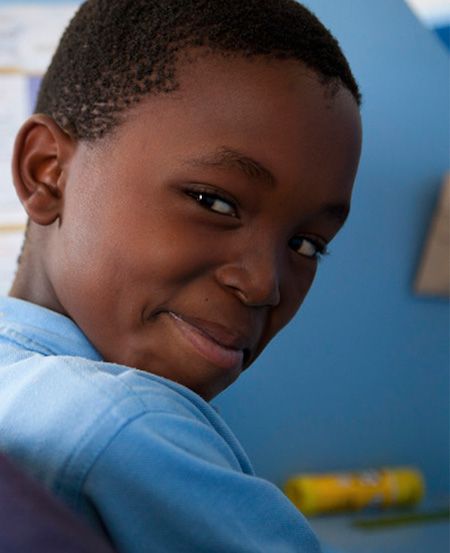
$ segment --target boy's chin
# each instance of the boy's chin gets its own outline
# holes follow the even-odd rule
[[[168,367],[166,369],[162,368],[158,371],[148,370],[148,372],[161,376],[182,385],[196,393],[206,401],[210,401],[234,383],[239,377],[241,373],[241,369],[235,369],[231,371],[224,372],[222,369],[198,363],[193,363],[185,362],[185,366],[176,371]]]
[[[183,386],[191,390],[208,402],[221,393],[237,380],[244,369],[240,365],[228,370],[214,365],[204,359],[189,352],[179,349],[171,351],[168,355],[155,355],[149,351],[136,353],[118,357],[111,355],[103,358],[108,362],[116,363],[167,379]]]

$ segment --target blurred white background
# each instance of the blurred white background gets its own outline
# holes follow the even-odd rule
[[[449,0],[406,0],[407,4],[414,10],[416,14],[428,24],[432,26],[442,22],[447,23],[450,21],[450,4]]]

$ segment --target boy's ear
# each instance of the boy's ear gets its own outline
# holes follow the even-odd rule
[[[26,121],[21,128],[15,140],[12,169],[14,184],[18,196],[31,220],[40,225],[47,225],[51,224],[62,215],[63,195],[67,174],[68,167],[76,146],[76,141],[69,136],[52,118],[41,114],[35,114]]]

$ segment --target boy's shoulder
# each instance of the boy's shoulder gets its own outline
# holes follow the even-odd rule
[[[109,418],[121,422],[149,410],[173,410],[175,406],[187,414],[195,412],[193,405],[204,402],[188,389],[164,378],[119,364],[105,362],[77,325],[69,318],[40,306],[14,298],[0,297],[0,378],[3,384],[0,393],[5,394],[9,391],[16,398],[22,393],[27,397],[28,411],[43,408],[50,413],[62,412],[92,403],[92,409],[79,411],[78,418],[97,418],[108,412]]]
[[[103,361],[85,344],[74,345],[79,337],[66,321],[60,320],[57,326],[51,313],[46,326],[45,320],[33,320],[8,316],[0,303],[0,444],[0,448],[51,489],[66,496],[76,496],[90,468],[113,441],[127,440],[127,435],[133,433],[133,439],[143,443],[135,445],[143,450],[164,440],[193,433],[216,441],[212,446],[214,456],[219,449],[230,460],[243,457],[240,447],[230,431],[212,407],[190,390],[171,381],[143,371]],[[71,339],[71,344],[58,345],[58,332],[65,341]],[[80,355],[74,355],[79,348]],[[199,447],[204,448],[203,440]]]
[[[51,479],[58,479],[60,472],[72,457],[83,455],[82,464],[88,466],[112,438],[132,421],[145,415],[165,413],[169,416],[176,415],[184,419],[201,419],[202,415],[195,403],[185,394],[159,379],[130,368],[76,356],[30,354],[0,339],[0,425],[2,429],[0,440],[0,448],[31,467],[33,474],[53,487]],[[209,417],[203,417],[206,425]],[[38,468],[42,464],[42,474]]]

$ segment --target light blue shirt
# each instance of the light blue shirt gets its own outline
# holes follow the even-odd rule
[[[255,476],[246,455],[230,430],[214,409],[194,392],[173,382],[140,370],[105,362],[72,320],[35,304],[12,298],[0,298],[0,449],[48,487],[73,509],[81,514],[122,553],[254,553],[318,553],[319,546],[305,519],[275,486]]]

